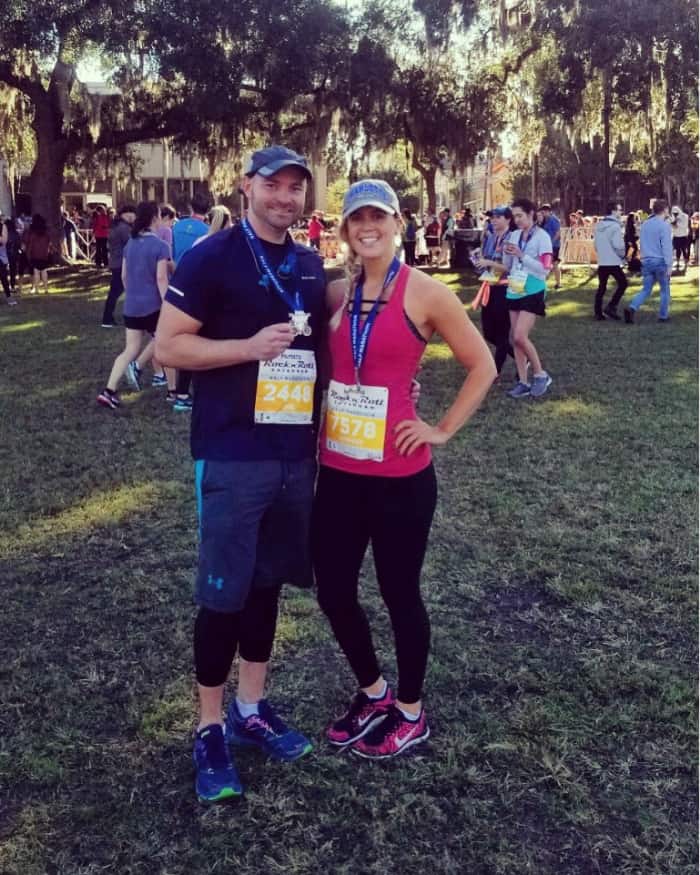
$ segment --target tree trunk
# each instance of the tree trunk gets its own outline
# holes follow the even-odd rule
[[[531,199],[536,205],[538,202],[539,180],[539,156],[538,152],[534,152],[532,156],[531,175]]]
[[[57,252],[61,252],[61,244],[63,233],[61,211],[61,194],[65,168],[69,151],[68,141],[63,131],[63,115],[55,89],[51,89],[42,100],[35,100],[35,114],[33,124],[37,145],[37,157],[29,179],[29,188],[32,201],[32,214],[39,213],[46,219],[51,239]]]
[[[436,166],[431,163],[422,164],[418,159],[415,149],[415,145],[412,145],[412,167],[420,174],[425,186],[425,192],[428,200],[427,211],[430,215],[435,215],[437,206],[436,183]]]
[[[425,168],[421,171],[425,182],[426,191],[428,202],[428,213],[435,215],[437,211],[436,178],[436,167],[428,167],[430,168]]]
[[[611,197],[610,136],[610,123],[612,111],[612,101],[611,78],[610,72],[606,69],[603,73],[603,108],[602,112],[603,134],[603,164],[602,197],[601,212],[606,210],[606,206]]]

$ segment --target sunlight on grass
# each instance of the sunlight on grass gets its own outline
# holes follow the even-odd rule
[[[132,514],[141,513],[156,506],[161,498],[160,484],[152,482],[130,486],[123,486],[116,489],[95,494],[80,504],[62,511],[53,516],[46,516],[20,526],[16,534],[6,537],[0,547],[0,556],[6,556],[18,549],[27,549],[38,550],[45,541],[120,523]]]
[[[0,333],[15,333],[43,327],[46,325],[46,321],[35,321],[33,322],[29,322],[5,326],[0,329]]]
[[[697,372],[689,369],[680,369],[673,374],[666,377],[666,381],[678,385],[689,385],[696,389],[697,385]]]
[[[558,400],[556,404],[549,407],[547,410],[548,415],[558,418],[572,416],[590,418],[597,418],[606,415],[605,407],[599,403],[591,402],[586,402],[579,398],[568,397]]]
[[[568,316],[576,315],[579,316],[588,315],[590,301],[558,301],[547,298],[547,315]]]
[[[453,354],[449,346],[445,343],[430,343],[427,347],[424,356],[424,360],[448,360],[453,358]]]

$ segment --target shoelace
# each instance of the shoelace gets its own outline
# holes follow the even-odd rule
[[[207,762],[208,761],[209,770],[228,767],[229,763],[225,743],[223,738],[223,734],[214,733],[210,732],[207,736],[200,736],[200,740],[204,743]]]

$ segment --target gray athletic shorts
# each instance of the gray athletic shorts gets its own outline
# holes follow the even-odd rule
[[[195,597],[197,604],[218,612],[231,613],[241,611],[252,588],[278,586],[286,582],[306,587],[313,585],[309,544],[311,511],[316,473],[315,459],[294,462],[278,461],[195,461],[195,473],[200,529],[199,558]]]

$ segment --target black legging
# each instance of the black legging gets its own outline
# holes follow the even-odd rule
[[[406,477],[385,477],[354,475],[322,466],[318,478],[312,529],[314,564],[320,606],[327,615],[339,644],[348,659],[360,687],[370,687],[381,675],[366,614],[358,602],[359,573],[370,540],[381,595],[388,609],[394,633],[398,671],[398,698],[408,705],[421,699],[430,642],[430,625],[420,592],[420,575],[437,497],[435,473],[432,464],[420,473]]]
[[[11,290],[9,274],[9,265],[0,260],[0,282],[7,299],[11,299]]]
[[[95,244],[96,248],[95,255],[95,263],[97,267],[107,267],[109,263],[108,246],[108,238],[95,238]]]
[[[280,587],[269,587],[252,589],[243,610],[235,613],[220,613],[201,606],[195,622],[194,635],[194,656],[197,681],[203,686],[214,687],[222,685],[228,677],[237,649],[243,659],[252,662],[267,662],[271,654],[276,628]]]
[[[510,339],[510,319],[506,299],[506,287],[502,285],[489,285],[489,301],[486,306],[482,306],[481,313],[482,328],[485,340],[495,346],[494,357],[496,367],[499,375],[508,355],[514,358],[514,352]]]

